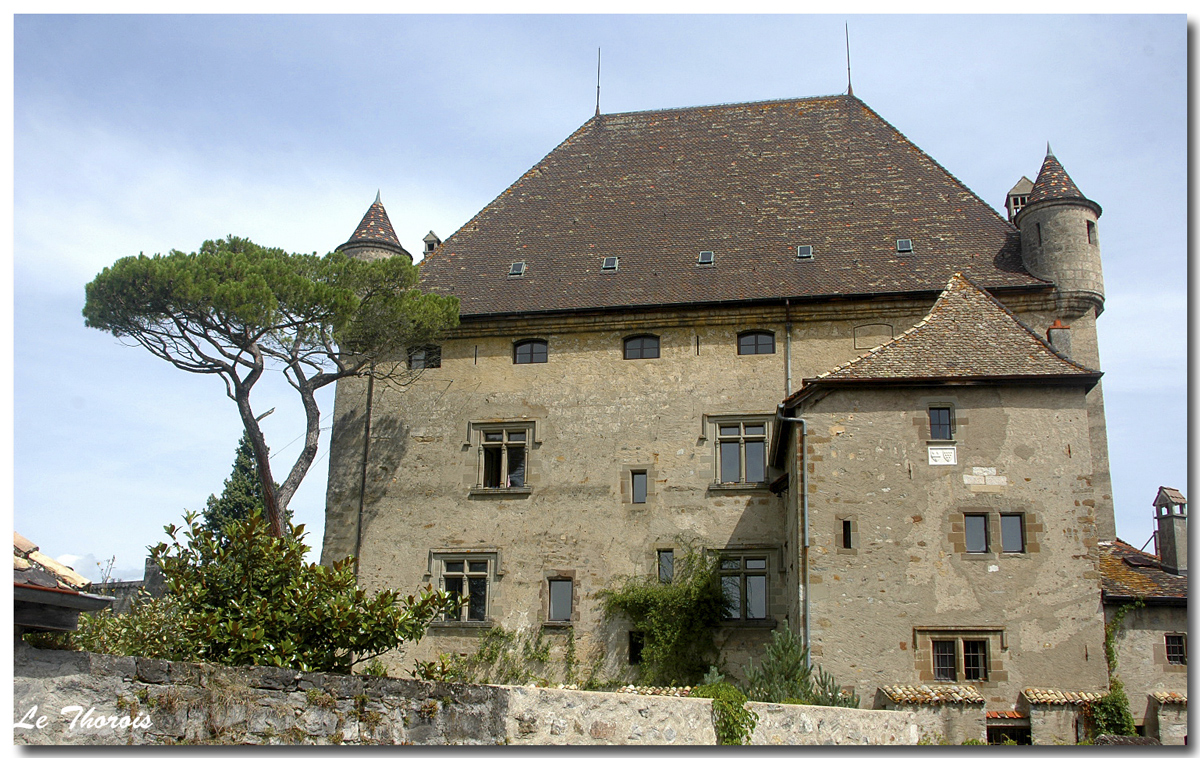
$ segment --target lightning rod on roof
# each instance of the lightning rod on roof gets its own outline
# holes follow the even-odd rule
[[[850,51],[848,33],[848,22],[846,22],[845,27],[846,52],[847,64],[847,76],[848,86],[847,93],[849,96],[853,96],[853,91],[851,77],[850,55]]]
[[[595,115],[600,116],[600,47],[597,48],[597,77],[596,100],[596,108]]]

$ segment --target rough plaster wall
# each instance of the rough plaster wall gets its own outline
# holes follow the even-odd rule
[[[1081,717],[1077,705],[1035,705],[1030,707],[1030,726],[1032,743],[1036,745],[1069,744],[1076,744],[1077,723]]]
[[[1187,666],[1166,663],[1165,633],[1188,634],[1187,607],[1161,606],[1154,605],[1132,610],[1125,617],[1117,644],[1118,662],[1116,672],[1124,686],[1135,721],[1142,723],[1151,707],[1150,693],[1160,691],[1187,692]],[[1109,605],[1105,608],[1106,620],[1111,620],[1115,608]]]
[[[1082,390],[1062,388],[963,388],[840,390],[803,409],[809,425],[812,636],[814,656],[842,684],[868,694],[880,685],[931,680],[928,664],[919,666],[929,644],[913,627],[960,627],[1004,630],[989,645],[990,680],[975,684],[994,707],[1013,708],[1022,687],[1047,686],[1068,689],[1103,689],[1106,682],[1086,408]],[[957,422],[957,466],[932,466],[927,462],[928,404],[952,401]],[[991,553],[975,555],[961,552],[961,513],[992,512]],[[1026,512],[1029,549],[1023,554],[1001,554],[995,513]],[[839,520],[856,519],[859,546],[850,552],[838,549]]]
[[[14,719],[33,723],[44,716],[44,728],[14,729],[15,744],[117,745],[178,743],[259,744],[338,744],[715,745],[711,700],[534,688],[469,685],[300,672],[266,667],[234,668],[34,649],[18,641],[14,663]],[[751,706],[762,717],[753,735],[755,744],[915,744],[920,735],[938,732],[937,715],[755,703]],[[71,715],[62,716],[62,708],[77,705],[100,717],[127,715],[150,720],[147,728],[84,725],[84,716],[72,728]]]

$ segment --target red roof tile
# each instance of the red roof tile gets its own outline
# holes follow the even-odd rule
[[[447,240],[420,267],[428,290],[458,296],[463,317],[488,314],[936,291],[954,271],[964,271],[986,287],[1047,287],[1021,267],[1018,230],[856,97],[826,97],[605,115],[590,119]],[[600,271],[603,256],[619,257],[618,271]],[[511,262],[527,263],[524,277],[508,277]],[[914,253],[898,254],[897,239],[912,239]],[[714,251],[712,266],[696,265],[700,251]],[[814,246],[811,259],[797,259],[798,245]]]
[[[910,704],[932,704],[955,703],[984,704],[985,698],[971,685],[948,685],[890,685],[879,688],[892,702]]]
[[[347,242],[383,242],[390,245],[401,246],[385,210],[378,196],[369,208],[356,229]]]

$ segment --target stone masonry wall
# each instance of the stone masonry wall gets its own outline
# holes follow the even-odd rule
[[[18,640],[14,664],[14,740],[16,744],[164,744],[187,743],[248,744],[629,744],[715,745],[710,700],[538,688],[440,683],[362,676],[345,676],[263,667],[234,668],[31,648]],[[752,703],[761,720],[752,737],[754,744],[913,744],[942,730],[935,718],[910,713]]]

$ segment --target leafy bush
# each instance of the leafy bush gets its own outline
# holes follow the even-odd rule
[[[761,661],[757,666],[751,659],[751,665],[742,668],[748,684],[747,693],[751,699],[762,702],[831,706],[855,708],[860,704],[858,696],[844,692],[832,677],[819,666],[813,667],[807,662],[807,649],[789,628],[785,627],[782,632],[772,631],[771,641],[767,646]]]
[[[1118,677],[1114,676],[1110,680],[1110,688],[1108,693],[1099,699],[1086,705],[1084,710],[1091,722],[1093,738],[1100,735],[1136,735],[1136,729],[1129,702],[1122,683]]]
[[[718,573],[716,556],[706,556],[697,549],[689,548],[675,559],[673,581],[664,584],[656,577],[625,577],[618,588],[597,592],[606,618],[624,616],[644,638],[640,678],[643,683],[653,685],[684,685],[696,683],[718,656],[713,634],[728,612]]]
[[[423,636],[428,624],[455,602],[448,593],[427,588],[414,598],[387,590],[371,596],[357,586],[351,558],[328,567],[304,562],[309,548],[302,543],[303,526],[295,526],[283,537],[271,537],[267,522],[257,514],[241,522],[226,524],[225,537],[199,523],[195,514],[187,514],[186,546],[180,542],[180,527],[167,526],[172,544],[162,543],[151,550],[164,575],[169,594],[161,598],[140,600],[129,615],[99,614],[83,623],[76,638],[82,646],[95,652],[211,662],[229,665],[271,665],[301,669],[349,673],[354,662],[369,659]]]
[[[737,745],[748,744],[759,719],[758,714],[746,708],[747,697],[742,691],[728,682],[716,681],[715,683],[698,685],[691,690],[689,697],[711,698],[714,724],[719,745]],[[710,668],[710,677],[714,671]]]

